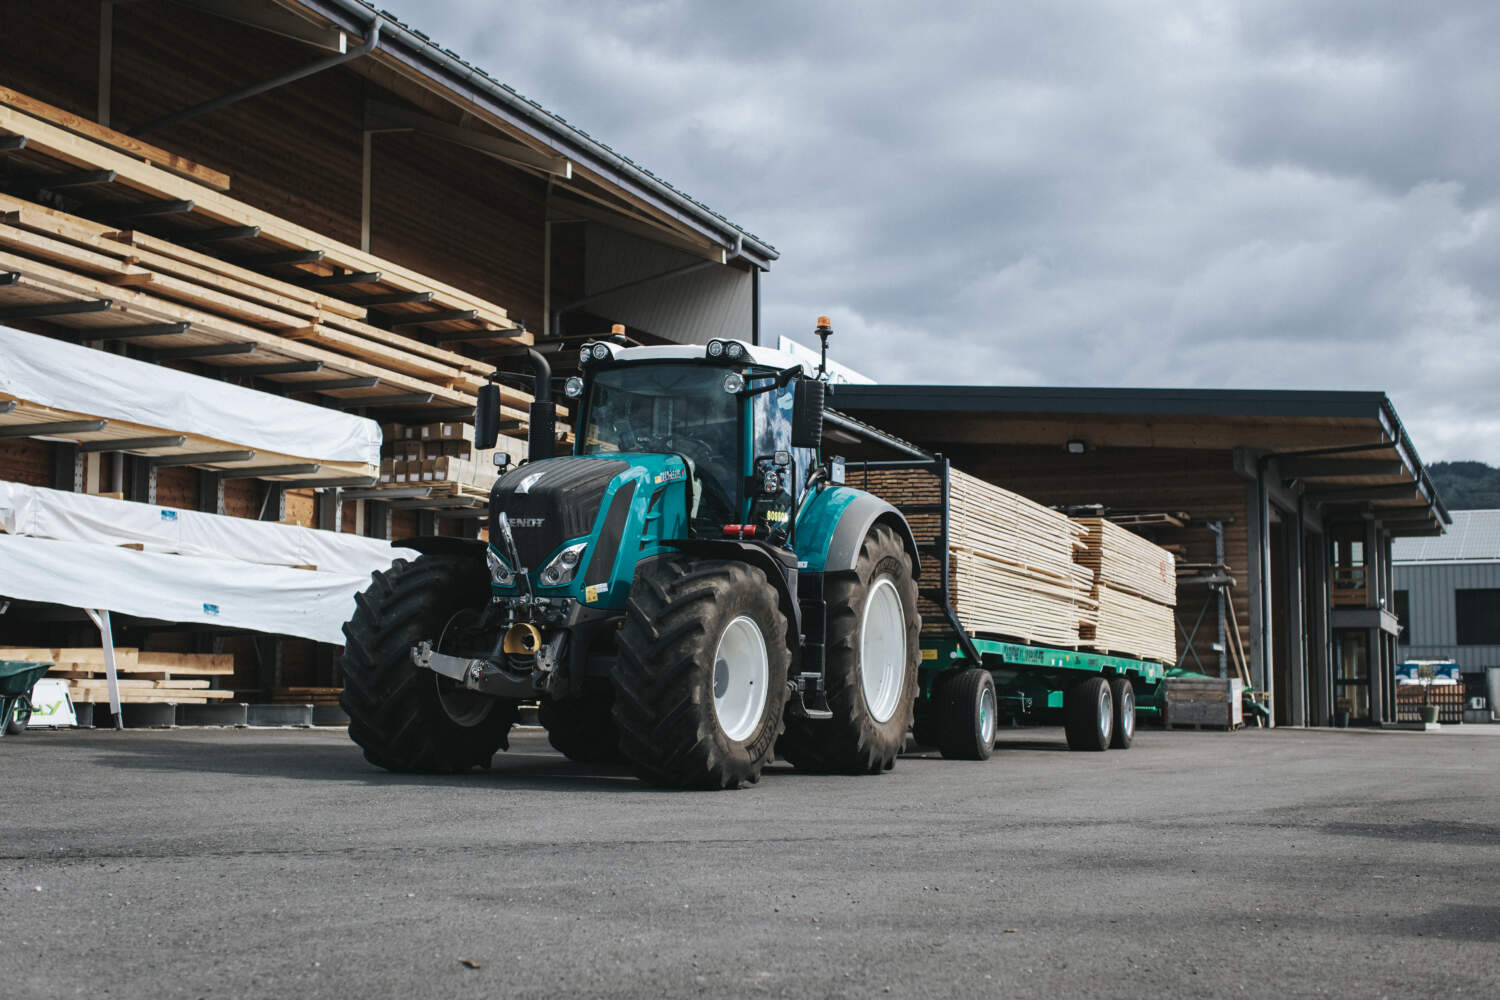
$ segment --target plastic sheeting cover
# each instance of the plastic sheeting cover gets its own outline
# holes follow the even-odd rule
[[[0,392],[52,408],[199,435],[243,447],[313,460],[379,464],[380,428],[374,421],[325,408],[0,326]]]
[[[11,534],[105,545],[139,545],[148,551],[289,567],[314,566],[320,571],[360,576],[367,581],[371,572],[386,569],[396,557],[415,558],[416,552],[394,548],[392,542],[349,534],[179,509],[0,481],[0,528]]]
[[[353,615],[355,595],[368,584],[368,575],[340,574],[125,549],[114,546],[0,534],[0,597],[88,608],[175,622],[197,622],[342,644],[341,624]]]

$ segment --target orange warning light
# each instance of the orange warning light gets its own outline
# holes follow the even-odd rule
[[[827,316],[819,316],[817,319],[817,326],[820,328],[824,328],[831,327],[831,319]]]

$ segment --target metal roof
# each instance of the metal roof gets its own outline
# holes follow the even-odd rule
[[[1398,538],[1393,542],[1393,559],[1395,563],[1448,562],[1500,562],[1500,510],[1461,510],[1451,512],[1452,522],[1443,536]]]
[[[552,150],[609,179],[619,187],[705,235],[724,249],[728,257],[741,257],[764,269],[779,256],[777,249],[617,151],[492,76],[414,28],[363,0],[293,0],[297,5],[324,18],[355,37],[364,37],[376,20],[382,22],[375,53],[397,61],[493,113]]]

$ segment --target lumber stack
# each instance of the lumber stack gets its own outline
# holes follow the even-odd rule
[[[470,347],[530,343],[532,338],[501,307],[393,262],[353,248],[227,196],[228,177],[40,102],[0,87],[0,185],[13,193],[0,196],[0,318],[42,318],[94,340],[122,339],[147,350],[281,383],[287,392],[315,394],[337,407],[467,409],[492,365],[465,354]],[[502,418],[525,423],[530,396],[504,387]]]
[[[1076,558],[1079,565],[1087,569],[1091,596],[1097,604],[1097,616],[1082,626],[1081,641],[1097,651],[1141,657],[1168,663],[1176,663],[1176,575],[1173,555],[1123,527],[1101,518],[1079,518],[1074,521],[1084,530],[1084,546]]]
[[[503,435],[492,449],[475,449],[475,427],[471,424],[460,422],[437,422],[429,424],[382,424],[382,456],[379,480],[380,487],[398,488],[415,485],[432,485],[435,495],[487,497],[498,474],[492,458],[498,452],[508,452],[514,461],[525,457],[526,442]]]
[[[950,563],[949,600],[964,625],[971,633],[1064,648],[1078,647],[1080,625],[1095,615],[1088,571],[1073,560],[1085,530],[1061,514],[957,470],[949,470],[947,549]],[[904,511],[921,547],[925,548],[922,580],[924,618],[942,619],[930,593],[940,586],[942,485],[938,473],[925,469],[868,469],[854,481]]]
[[[132,647],[117,647],[114,651],[120,701],[127,704],[169,703],[178,704],[205,704],[211,701],[233,700],[233,691],[214,688],[214,678],[232,675],[234,667],[232,654],[202,654],[143,651]],[[56,648],[0,647],[0,658],[36,662],[51,661],[54,665],[47,676],[67,680],[70,697],[76,702],[103,703],[109,700],[103,648]]]

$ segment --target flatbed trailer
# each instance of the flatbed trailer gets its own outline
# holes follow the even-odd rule
[[[1070,750],[1129,749],[1138,717],[1160,717],[1165,711],[1165,664],[1154,660],[1083,649],[1067,649],[1000,636],[974,634],[959,617],[952,601],[950,471],[947,459],[937,456],[927,461],[849,463],[849,472],[917,470],[935,475],[941,496],[912,502],[889,498],[911,522],[926,571],[922,576],[921,662],[914,725],[917,742],[939,748],[946,758],[988,759],[999,723],[1064,725]]]

